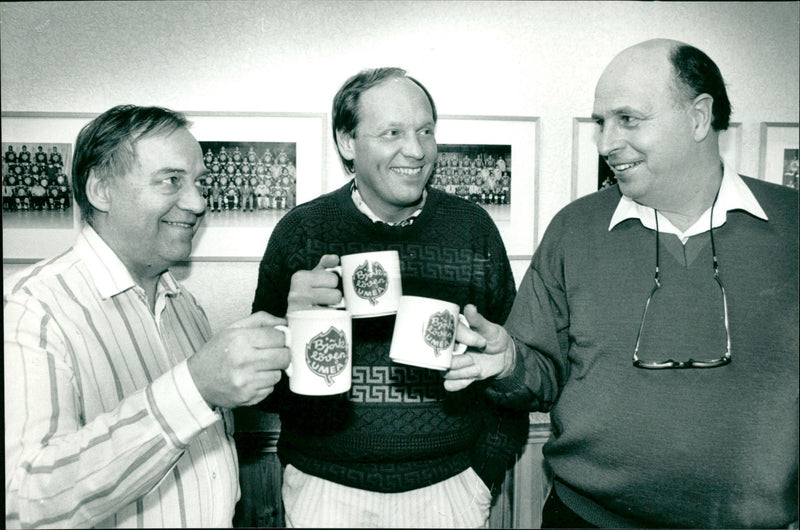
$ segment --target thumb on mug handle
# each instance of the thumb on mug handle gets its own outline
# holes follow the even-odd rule
[[[341,265],[337,265],[337,266],[325,268],[326,271],[333,272],[337,274],[343,281],[343,274]],[[345,302],[343,295],[339,303],[332,305],[326,306],[337,309],[345,308]]]
[[[288,326],[278,325],[273,328],[282,332],[285,338],[285,347],[292,349],[291,348],[291,332]],[[285,371],[288,377],[292,377],[292,367],[291,363],[286,367]]]

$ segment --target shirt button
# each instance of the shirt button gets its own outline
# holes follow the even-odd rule
[[[216,479],[217,477],[217,476],[216,472],[212,472],[212,479]]]

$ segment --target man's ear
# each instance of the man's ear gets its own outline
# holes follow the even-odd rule
[[[111,203],[111,194],[110,192],[108,178],[101,178],[94,169],[91,169],[86,184],[85,189],[88,201],[94,208],[105,213],[109,210]]]
[[[695,141],[700,142],[704,140],[712,129],[713,113],[713,97],[705,93],[697,96],[691,104],[691,114],[694,121],[694,137]]]
[[[341,130],[337,130],[336,135],[339,152],[343,158],[350,161],[354,160],[354,140],[352,135]]]

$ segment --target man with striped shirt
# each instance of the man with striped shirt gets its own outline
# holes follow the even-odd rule
[[[73,167],[73,189],[85,223],[75,245],[63,254],[25,270],[4,284],[4,330],[6,481],[6,527],[177,527],[230,526],[239,492],[237,455],[233,444],[231,407],[259,402],[270,394],[289,358],[282,333],[272,327],[286,322],[261,311],[237,322],[213,337],[205,313],[167,269],[187,258],[206,205],[194,182],[206,175],[200,145],[187,129],[189,123],[181,114],[157,107],[117,106],[93,120],[77,137]]]

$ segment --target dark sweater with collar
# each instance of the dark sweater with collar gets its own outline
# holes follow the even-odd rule
[[[285,377],[262,407],[280,412],[281,432],[277,450],[282,462],[308,473],[343,485],[379,492],[402,492],[440,482],[472,466],[490,487],[501,483],[506,467],[527,438],[527,414],[489,410],[483,394],[484,386],[476,383],[462,392],[446,393],[440,372],[392,363],[389,352],[395,316],[353,320],[353,385],[348,395],[309,398],[289,392]],[[392,226],[374,222],[356,208],[351,197],[350,183],[337,190],[292,209],[276,226],[261,263],[253,311],[264,310],[275,315],[285,315],[292,273],[315,267],[323,254],[343,255],[376,250],[397,250],[400,256],[403,294],[443,299],[460,305],[475,304],[482,315],[493,321],[504,322],[515,296],[515,285],[503,242],[490,216],[479,206],[431,188],[422,212],[410,226]]]
[[[655,262],[655,233],[633,218],[607,229],[621,194],[616,186],[576,201],[559,212],[550,224],[526,275],[505,328],[517,339],[518,366],[513,376],[496,382],[494,387],[506,400],[515,399],[518,406],[551,411],[554,436],[543,451],[556,477],[556,490],[565,504],[586,520],[601,527],[648,526],[705,528],[780,527],[798,519],[798,196],[794,190],[753,179],[744,179],[770,220],[764,221],[740,210],[728,211],[726,223],[713,231],[720,272],[727,294],[733,362],[714,369],[646,370],[633,367],[632,356],[645,302],[652,288]],[[675,235],[661,233],[661,289],[652,297],[639,356],[644,360],[718,359],[726,350],[721,291],[714,280],[709,232],[690,237],[684,246]]]

